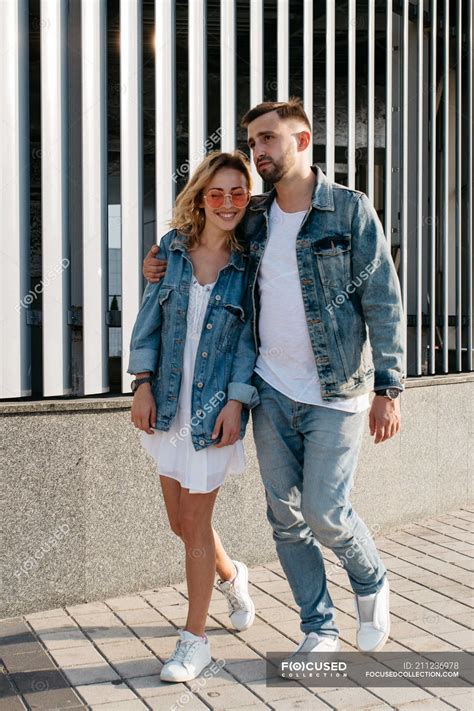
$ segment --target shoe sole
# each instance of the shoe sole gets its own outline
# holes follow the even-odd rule
[[[233,622],[231,618],[230,619],[232,626],[238,631],[244,631],[248,629],[253,623],[255,618],[255,607],[249,593],[248,594],[250,600],[251,608],[251,614],[250,621],[243,627],[237,627]],[[245,579],[246,577],[245,583],[248,591],[248,568],[242,563],[245,567],[244,566]]]
[[[160,680],[165,682],[172,683],[181,683],[185,682],[190,681],[196,678],[212,663],[212,658],[206,665],[201,668],[201,670],[194,675],[187,675],[186,677],[177,679],[172,677],[172,679],[160,676]]]

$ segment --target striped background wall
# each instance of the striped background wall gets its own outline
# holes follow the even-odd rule
[[[0,315],[2,334],[0,349],[0,399],[35,398],[130,392],[130,375],[126,373],[129,341],[144,286],[141,267],[144,251],[166,231],[174,200],[187,175],[210,148],[247,148],[238,117],[250,106],[267,99],[285,100],[291,94],[301,95],[314,128],[314,158],[330,178],[367,192],[381,216],[400,278],[408,325],[408,373],[414,376],[472,370],[472,185],[472,3],[459,0],[376,1],[202,0],[110,0],[11,0],[0,3],[1,234]],[[255,194],[266,188],[254,170]],[[111,290],[112,264],[117,283]]]

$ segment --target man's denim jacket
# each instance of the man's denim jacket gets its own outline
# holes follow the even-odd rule
[[[249,409],[259,403],[258,392],[251,382],[256,356],[250,314],[252,306],[250,290],[248,286],[248,252],[232,251],[228,264],[219,271],[218,278],[210,296],[196,358],[192,394],[190,431],[193,444],[196,451],[221,441],[219,437],[212,441],[211,436],[217,416],[229,398],[243,402],[240,437],[244,436],[249,417]],[[166,272],[160,283],[147,283],[131,337],[128,373],[152,372],[152,394],[156,402],[156,429],[167,431],[176,413],[181,382],[190,284],[193,277],[193,268],[185,246],[185,239],[175,230],[171,230],[160,240],[158,258],[168,260]]]
[[[318,166],[314,165],[311,169],[318,175],[310,206],[298,233],[296,243],[296,254],[307,324],[321,386],[322,398],[328,401],[332,398],[350,398],[374,390],[392,387],[404,390],[405,322],[399,282],[380,220],[372,204],[364,193],[330,181]],[[268,238],[268,213],[277,191],[273,190],[252,199],[242,226],[249,241],[250,261],[250,283],[253,299],[255,350],[259,349],[258,325],[259,303],[257,275]]]

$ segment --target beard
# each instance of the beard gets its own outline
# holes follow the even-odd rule
[[[269,164],[262,173],[257,168],[257,171],[262,179],[266,182],[273,185],[281,180],[287,173],[294,164],[292,149],[290,147],[278,161],[268,158]]]

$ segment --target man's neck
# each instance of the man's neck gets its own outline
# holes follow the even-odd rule
[[[316,174],[308,166],[308,171],[303,174],[285,177],[275,185],[279,207],[286,212],[296,212],[308,209],[310,205],[314,189],[317,182]]]

